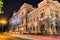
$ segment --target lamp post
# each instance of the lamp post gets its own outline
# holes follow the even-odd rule
[[[0,18],[0,23],[2,27],[2,34],[3,32],[3,26],[7,24],[7,19],[3,19],[5,18],[1,19]]]

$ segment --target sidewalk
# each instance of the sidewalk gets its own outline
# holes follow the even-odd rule
[[[23,38],[35,40],[60,40],[60,36],[44,36],[40,35],[42,36],[38,35],[10,35],[13,36]]]

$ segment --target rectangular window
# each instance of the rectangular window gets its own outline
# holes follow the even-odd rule
[[[41,13],[40,18],[43,18],[44,17],[44,13],[45,12]]]
[[[23,20],[22,23],[23,25]]]
[[[35,18],[33,18],[33,21],[35,21]]]
[[[27,13],[31,12],[30,11],[29,9]]]

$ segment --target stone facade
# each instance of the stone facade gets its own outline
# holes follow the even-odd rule
[[[29,4],[25,3],[22,5],[18,12],[14,12],[13,16],[10,18],[9,23],[10,24],[12,28],[10,29],[13,30],[14,28],[14,31],[18,31],[23,34],[23,33],[34,34],[60,34],[60,28],[59,30],[60,26],[59,24],[60,22],[60,3],[58,1],[48,0],[44,0],[40,3],[39,3],[37,8],[33,8],[33,6]]]

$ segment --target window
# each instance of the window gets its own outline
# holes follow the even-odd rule
[[[30,11],[29,9],[27,13],[31,12]]]
[[[33,18],[33,21],[35,21],[35,18]]]
[[[32,19],[30,19],[30,22],[32,22]]]
[[[58,12],[59,13],[58,11],[54,11],[56,12],[55,15],[56,18],[59,18]]]
[[[58,14],[55,14],[56,18],[58,18]]]
[[[23,25],[23,20],[22,23]]]
[[[44,14],[45,13],[41,13],[41,17],[39,18],[43,18]]]
[[[38,16],[37,19],[38,21]]]
[[[33,27],[33,30],[35,30],[35,27]]]
[[[22,15],[23,17],[23,13],[22,11]]]
[[[43,30],[44,32],[44,24],[42,24],[40,28],[42,32]]]

